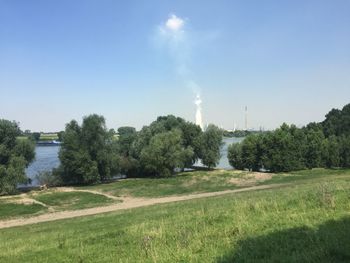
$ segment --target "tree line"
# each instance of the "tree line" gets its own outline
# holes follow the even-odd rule
[[[172,115],[159,117],[148,126],[144,126],[138,133],[134,127],[120,127],[117,133],[106,128],[105,117],[93,114],[84,118],[81,126],[74,120],[67,124],[62,137],[62,144],[59,154],[61,166],[53,172],[66,184],[92,184],[102,182],[110,179],[117,174],[124,174],[130,177],[166,177],[186,168],[191,168],[196,161],[201,159],[203,164],[210,168],[216,167],[220,158],[220,149],[222,142],[222,131],[212,124],[203,132],[199,126]]]
[[[284,124],[279,128],[274,131],[249,135],[240,143],[230,145],[228,151],[228,158],[231,165],[237,169],[247,169],[257,171],[263,169],[273,172],[284,172],[321,167],[333,168],[338,167],[350,167],[350,103],[341,110],[333,109],[325,116],[325,120],[320,123],[309,123],[306,127],[298,128],[294,125],[290,125]]]
[[[165,177],[173,175],[175,172],[190,168],[200,159],[202,163],[209,168],[213,168],[218,164],[220,157],[220,148],[222,144],[222,130],[212,124],[203,132],[199,126],[180,118],[171,115],[158,117],[156,121],[138,131],[132,127],[120,127],[116,133],[113,129],[107,129],[104,117],[94,114],[83,118],[81,126],[74,120],[68,123],[61,135],[62,144],[59,152],[60,166],[49,173],[44,173],[39,175],[40,180],[53,184],[71,185],[76,184],[94,184],[106,181],[121,173],[131,177]],[[0,120],[0,194],[6,194],[14,192],[18,183],[24,183],[28,180],[25,175],[25,169],[35,157],[35,138],[29,135],[27,139],[19,138],[23,133],[16,122],[12,122],[5,120]]]

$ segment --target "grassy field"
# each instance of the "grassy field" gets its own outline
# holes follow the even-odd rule
[[[0,230],[0,262],[223,262],[350,262],[350,177],[322,176],[321,182],[316,174],[313,179],[279,189],[249,192],[183,202],[160,205],[80,218]]]
[[[8,199],[0,200],[0,220],[9,219],[16,217],[22,217],[36,215],[39,213],[47,212],[47,208],[39,204],[29,203],[31,204],[20,203],[18,198],[11,198],[13,199]]]
[[[239,178],[249,173],[248,172],[234,171],[215,170],[213,171],[202,171],[186,172],[178,174],[176,176],[168,178],[151,178],[131,179],[121,180],[111,183],[85,187],[79,187],[76,189],[89,189],[108,193],[115,196],[151,197],[157,197],[175,195],[181,195],[195,193],[219,191],[240,188],[236,184],[230,183],[230,179],[235,178]]]
[[[26,140],[29,138],[26,136],[17,136],[17,138],[16,136],[17,140]]]
[[[48,134],[43,134],[43,132],[40,136],[39,140],[42,141],[47,141],[58,140],[58,135],[56,133]]]
[[[51,190],[40,192],[34,191],[26,195],[16,196],[8,198],[4,197],[0,199],[0,220],[14,219],[16,218],[27,217],[50,212],[63,211],[76,210],[80,209],[104,206],[120,202],[117,200],[111,199],[103,195],[85,192],[63,192]],[[43,204],[33,202],[38,201]]]
[[[94,207],[107,205],[117,201],[115,201],[102,195],[84,192],[65,192],[49,191],[47,192],[31,195],[32,198],[43,203],[52,208],[56,211],[69,210],[74,210]]]
[[[157,197],[175,195],[180,195],[194,193],[210,192],[235,189],[257,185],[267,184],[294,183],[317,179],[320,180],[325,180],[336,177],[350,177],[350,169],[314,169],[288,173],[274,174],[251,173],[246,171],[239,171],[231,170],[227,171],[223,170],[184,172],[170,178],[158,178],[127,179],[111,183],[85,187],[79,187],[76,189],[89,189],[107,193],[116,196],[151,197]]]
[[[333,169],[313,168],[315,169],[298,171],[293,172],[285,173],[274,174],[271,180],[267,180],[263,182],[259,183],[260,184],[265,184],[286,183],[290,183],[305,182],[305,181],[317,179],[318,180],[326,180],[336,178],[350,178],[350,170],[348,169]]]

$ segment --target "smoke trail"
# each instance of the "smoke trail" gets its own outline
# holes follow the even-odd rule
[[[156,42],[159,46],[165,48],[169,53],[173,60],[175,64],[177,74],[184,80],[185,84],[193,93],[195,98],[194,103],[196,106],[196,113],[195,118],[197,126],[198,124],[203,130],[202,111],[201,106],[202,102],[201,97],[201,91],[200,87],[191,77],[191,71],[189,68],[189,63],[191,55],[191,41],[190,37],[189,32],[186,28],[187,20],[179,17],[174,14],[170,14],[167,20],[163,23],[157,27]]]

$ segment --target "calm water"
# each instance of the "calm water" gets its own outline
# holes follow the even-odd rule
[[[27,169],[26,172],[27,176],[31,179],[32,179],[32,184],[30,184],[34,186],[38,184],[35,178],[36,174],[43,171],[50,171],[54,168],[58,167],[60,162],[58,158],[58,154],[60,147],[58,146],[36,146],[35,153],[36,151],[36,158]]]
[[[46,171],[50,171],[54,168],[58,167],[60,162],[58,158],[58,154],[60,147],[58,146],[37,146],[35,152],[36,150],[36,158],[34,162],[27,168],[26,173],[28,177],[32,179],[32,186],[36,186],[37,184],[35,177],[39,172]],[[243,140],[243,138],[224,138],[223,142],[224,142],[223,146],[221,150],[221,158],[217,168],[224,169],[228,169],[233,168],[229,164],[227,157],[227,149],[230,144],[239,142]]]

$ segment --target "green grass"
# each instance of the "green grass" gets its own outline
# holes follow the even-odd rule
[[[0,262],[223,262],[350,262],[350,181],[334,177],[318,183],[317,178],[313,182],[277,189],[242,193],[210,198],[154,206],[92,216],[0,230]]]
[[[43,206],[38,204],[26,204],[18,203],[14,202],[17,200],[0,200],[0,220],[10,219],[16,217],[20,217],[24,216],[35,215],[41,212],[45,212],[46,210],[47,209]]]
[[[308,170],[297,171],[286,173],[282,173],[274,174],[271,180],[265,181],[259,184],[266,184],[287,183],[296,183],[305,181],[318,179],[319,180],[326,180],[334,178],[349,178],[350,180],[350,169],[329,169],[319,168],[316,168]]]
[[[17,136],[16,139],[21,140],[27,140],[28,138],[28,136]]]
[[[94,207],[107,205],[112,203],[116,201],[102,195],[84,192],[62,192],[48,191],[50,192],[35,194],[31,196],[31,197],[51,207],[55,210],[74,210]]]
[[[218,191],[238,188],[235,184],[229,183],[230,178],[235,178],[247,173],[248,172],[226,171],[214,170],[209,172],[205,171],[185,172],[169,178],[151,178],[133,179],[121,180],[116,182],[85,187],[80,187],[76,189],[91,189],[103,192],[107,192],[112,195],[117,196],[151,197],[157,197],[173,195],[181,195],[193,193],[208,192]]]
[[[58,140],[58,135],[56,134],[41,134],[39,140],[42,141],[47,141]]]
[[[243,178],[249,176],[249,172],[243,171],[236,171],[232,170],[228,171],[218,170],[212,171],[200,171],[180,173],[173,177],[167,178],[147,178],[122,180],[111,183],[85,187],[79,187],[76,189],[92,189],[97,191],[106,192],[115,196],[153,197],[157,197],[175,195],[181,195],[193,193],[211,192],[236,189],[248,186],[246,184],[238,185],[230,183],[230,179],[237,178]],[[261,182],[253,183],[249,185],[292,183],[301,183],[306,180],[311,180],[315,179],[324,180],[335,177],[346,177],[350,179],[350,169],[315,169],[281,174],[273,174],[271,179]]]

